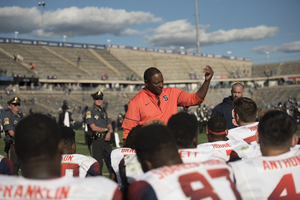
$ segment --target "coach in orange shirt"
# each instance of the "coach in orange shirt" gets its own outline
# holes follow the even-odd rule
[[[144,77],[145,87],[134,97],[129,101],[128,110],[122,125],[123,131],[123,139],[125,140],[130,130],[134,127],[139,124],[143,125],[150,121],[157,119],[163,121],[167,124],[168,120],[172,115],[177,113],[177,106],[181,106],[186,108],[190,106],[200,105],[204,101],[209,85],[214,73],[210,65],[203,69],[203,73],[205,73],[205,81],[195,94],[191,94],[183,91],[183,90],[175,88],[164,88],[163,77],[162,73],[156,68],[148,68],[144,73]]]

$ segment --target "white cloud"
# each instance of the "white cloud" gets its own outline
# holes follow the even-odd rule
[[[271,53],[280,52],[290,53],[295,52],[300,52],[300,41],[294,41],[296,42],[286,43],[279,47],[275,46],[262,46],[256,47],[250,50],[250,51],[259,53],[260,54],[265,54],[267,51]]]
[[[180,46],[184,46],[187,48],[191,48],[195,46],[196,34],[195,27],[185,20],[177,20],[179,21],[174,21],[163,24],[153,31],[153,36],[145,36],[146,42],[153,46],[162,47]],[[201,25],[199,29],[199,37],[201,46],[207,46],[215,44],[219,44],[223,43],[239,41],[250,41],[257,40],[270,37],[274,37],[279,30],[279,27],[274,27],[260,26],[241,29],[224,30],[220,30],[210,33],[206,33],[206,29],[210,26],[208,25]]]
[[[296,42],[286,43],[284,44],[278,48],[278,51],[287,52],[285,53],[296,52],[300,52],[300,41],[294,41]]]
[[[60,37],[65,34],[68,34],[71,30],[73,36],[101,35],[102,34],[111,33],[117,35],[123,33],[123,30],[133,25],[137,25],[145,23],[152,23],[161,22],[162,18],[157,18],[152,14],[148,12],[136,11],[128,12],[123,9],[102,8],[94,7],[87,7],[83,8],[71,7],[70,8],[60,9],[53,11],[48,11],[44,12],[44,35],[47,37]],[[0,33],[10,33],[17,30],[21,33],[32,33],[37,35],[35,36],[41,36],[41,14],[36,7],[31,8],[9,7],[0,8],[0,22],[1,26]],[[126,34],[134,34],[139,33],[136,31],[125,31]]]
[[[128,28],[128,29],[118,32],[120,33],[116,33],[116,35],[121,36],[138,35],[140,35],[146,33],[144,32],[140,32],[142,31],[135,30]]]
[[[11,33],[15,31],[17,31],[22,34],[23,33],[30,33],[31,31],[36,29],[42,27],[41,17],[40,13],[37,8],[33,7],[34,8],[22,8],[14,6],[15,7],[6,7],[0,8],[0,25],[1,23],[0,33]]]

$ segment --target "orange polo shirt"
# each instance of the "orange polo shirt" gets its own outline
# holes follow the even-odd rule
[[[196,93],[192,94],[185,92],[180,89],[174,88],[164,88],[161,94],[159,94],[160,106],[157,105],[156,95],[151,92],[145,88],[141,91],[134,97],[130,100],[128,106],[128,110],[126,114],[122,125],[123,131],[123,139],[126,139],[129,132],[132,128],[138,125],[143,125],[148,123],[146,122],[152,121],[156,119],[164,121],[166,124],[171,116],[177,113],[177,106],[187,107],[192,106],[199,105],[205,100],[201,100]]]

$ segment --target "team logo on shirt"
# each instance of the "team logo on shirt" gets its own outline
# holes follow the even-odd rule
[[[169,100],[167,96],[168,95],[163,95],[163,99],[166,101],[168,101]]]
[[[4,124],[2,125],[8,125],[9,123],[9,118],[7,117],[5,118],[4,119]]]
[[[86,114],[86,119],[91,118],[91,111],[87,111]]]

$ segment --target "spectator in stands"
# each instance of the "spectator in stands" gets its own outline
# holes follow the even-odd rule
[[[80,64],[80,60],[81,60],[80,56],[78,56],[77,63],[78,67]]]
[[[244,94],[245,93],[243,84],[242,84],[238,82],[232,85],[231,94],[231,96],[224,98],[222,103],[218,104],[212,111],[212,116],[216,115],[220,115],[226,118],[228,129],[232,129],[233,128],[238,127],[238,125],[234,116],[234,108],[232,104],[233,101],[238,98],[242,97]]]
[[[129,106],[122,126],[123,130],[123,139],[125,140],[131,128],[139,124],[141,125],[145,124],[150,121],[157,119],[163,121],[167,123],[169,119],[173,114],[177,113],[177,106],[187,107],[191,106],[200,105],[204,100],[208,90],[210,82],[212,78],[214,73],[211,67],[207,65],[203,70],[203,72],[205,75],[205,81],[196,93],[192,94],[185,92],[180,89],[174,88],[164,88],[164,81],[162,73],[158,69],[153,67],[149,68],[145,71],[144,76],[145,88],[141,91],[133,98],[129,102]]]
[[[260,121],[256,135],[256,141],[259,143],[262,155],[261,157],[253,158],[235,162],[230,164],[233,168],[238,191],[240,192],[242,199],[299,199],[299,192],[295,189],[300,187],[300,166],[299,161],[300,153],[300,149],[298,148],[291,150],[290,146],[296,146],[298,138],[295,134],[297,126],[295,120],[287,114],[281,111],[272,111],[265,114]]]

